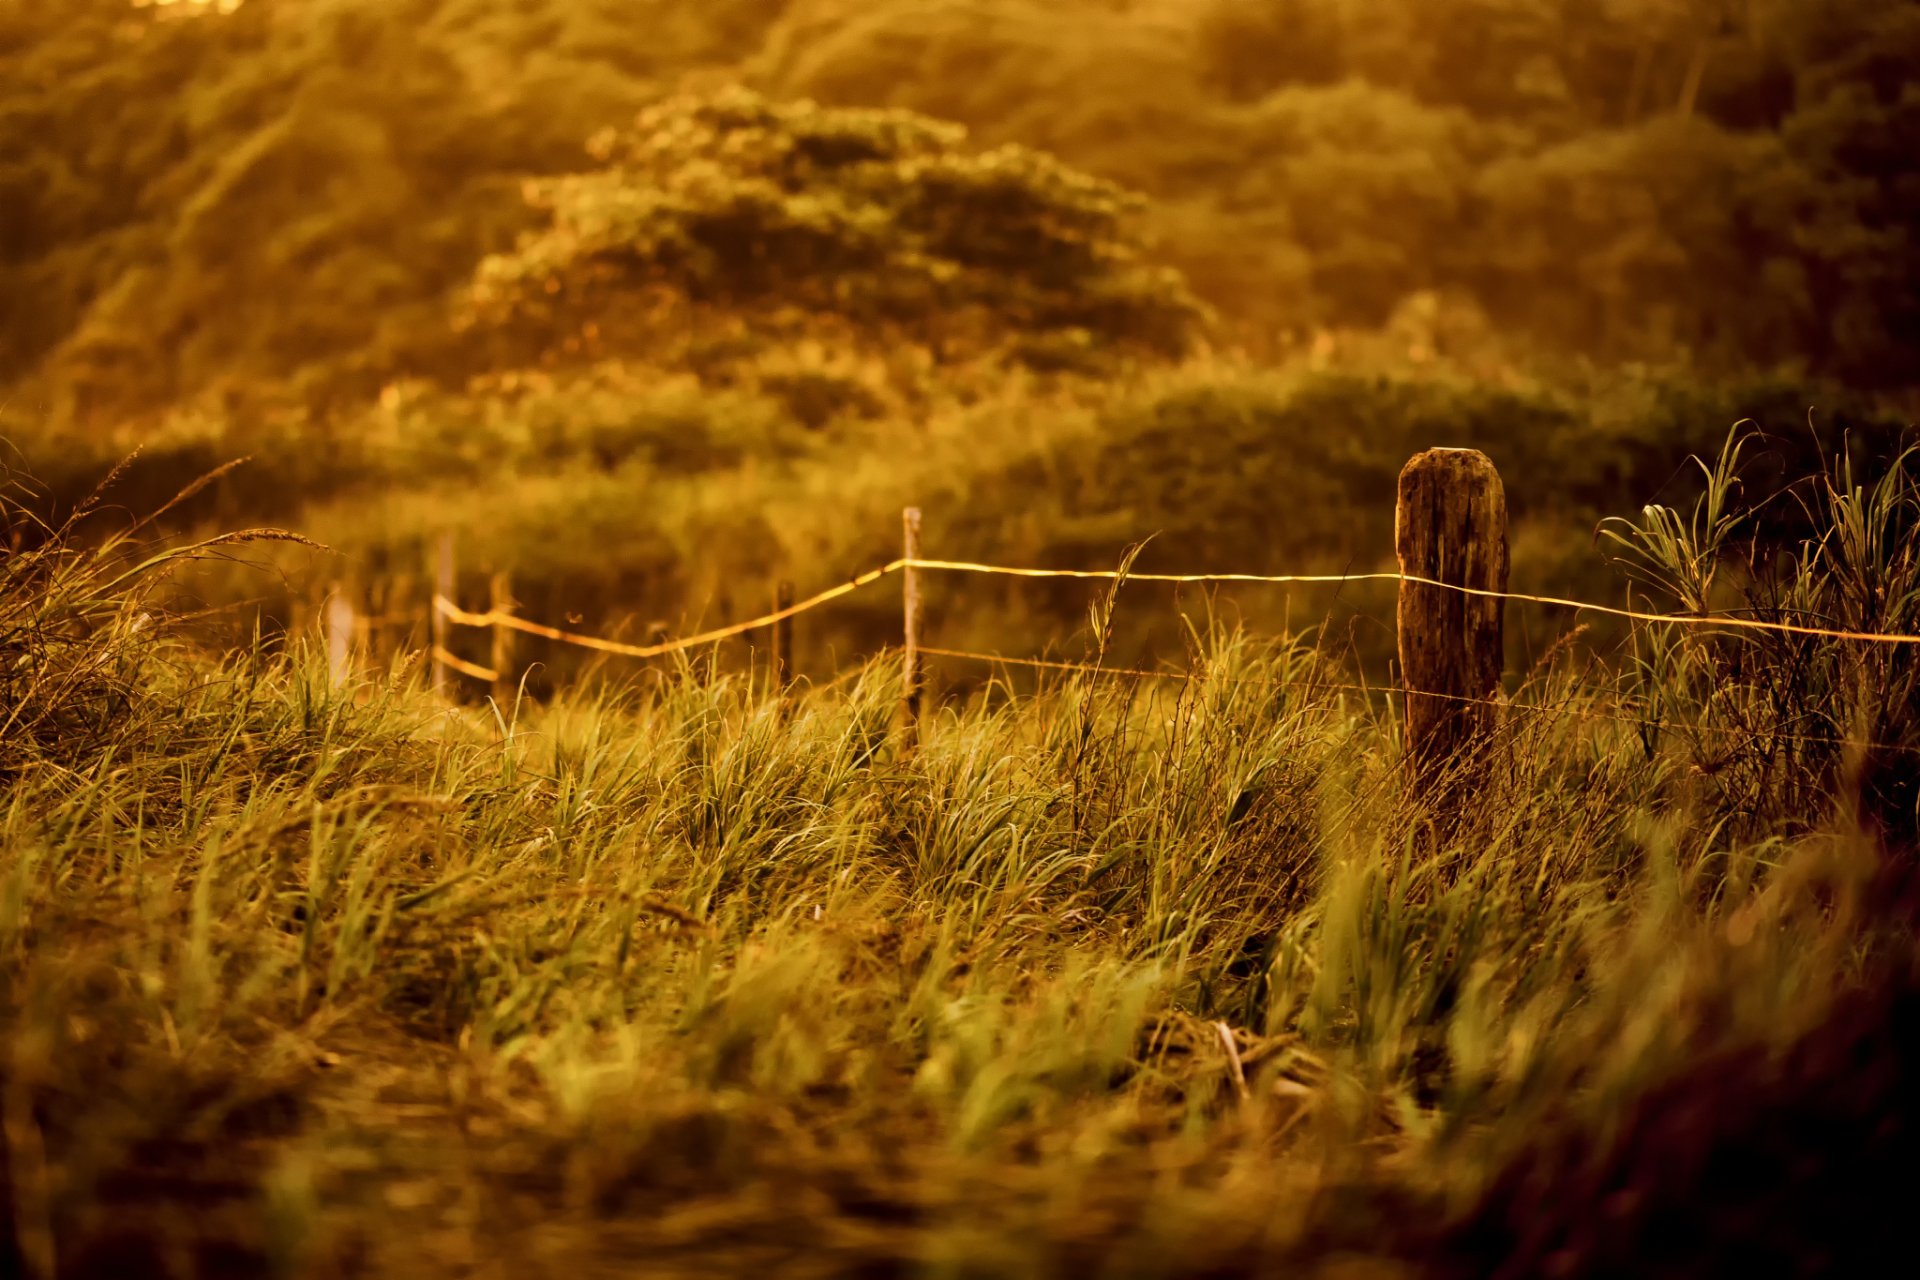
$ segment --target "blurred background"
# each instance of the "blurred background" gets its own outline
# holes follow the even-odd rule
[[[1504,474],[1514,519],[1514,586],[1619,602],[1624,587],[1593,542],[1598,518],[1698,493],[1688,454],[1712,454],[1740,419],[1764,433],[1750,497],[1853,450],[1868,468],[1898,451],[1920,386],[1920,5],[1907,0],[131,0],[0,0],[0,419],[11,467],[57,517],[137,446],[109,501],[142,514],[230,458],[252,460],[168,513],[178,530],[269,522],[326,541],[192,581],[238,632],[291,626],[334,588],[395,619],[421,611],[432,540],[456,535],[462,600],[477,608],[500,571],[529,618],[630,639],[760,613],[783,578],[806,594],[898,555],[899,508],[924,508],[927,555],[1100,569],[1151,533],[1140,569],[1280,573],[1390,568],[1394,476],[1410,453],[1435,444],[1485,448]],[[1180,591],[1141,584],[1121,606],[1119,647],[1130,658],[1179,654],[1182,612],[1327,633],[1371,658],[1391,649],[1391,589]],[[928,600],[931,642],[1007,653],[1076,652],[1087,585],[940,579]],[[898,593],[881,586],[801,620],[796,665],[817,678],[898,635]],[[1541,609],[1510,625],[1519,666],[1569,619]],[[525,641],[539,683],[567,678],[582,659]],[[1791,503],[1769,536],[1792,539]]]

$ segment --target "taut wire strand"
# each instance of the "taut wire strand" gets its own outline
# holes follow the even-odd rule
[[[1723,614],[1679,615],[1641,611],[1558,597],[1469,587],[1391,571],[1351,574],[1291,575],[1259,575],[1239,573],[1161,574],[1131,572],[1016,568],[958,561],[914,560],[908,563],[914,568],[1016,577],[1095,579],[1183,583],[1234,582],[1285,584],[1325,584],[1372,581],[1413,583],[1475,596],[1558,606],[1646,622],[1751,629],[1824,638],[1895,644],[1920,644],[1920,634],[1872,633],[1752,619]]]
[[[1591,707],[1560,706],[1515,701],[1503,698],[1482,698],[1420,690],[1392,685],[1366,685],[1317,679],[1283,681],[1227,677],[1230,683],[1253,684],[1270,688],[1291,687],[1396,696],[1416,696],[1543,715],[1570,715],[1585,719],[1598,719],[1633,727],[1643,727],[1644,721]],[[921,653],[985,663],[1108,676],[1123,676],[1196,682],[1209,678],[1204,674],[1165,668],[1155,670],[1104,666],[922,646]],[[1803,745],[1858,747],[1920,755],[1920,747],[1835,737],[1805,735],[1687,722],[1667,725],[1672,729],[1730,736],[1764,737]]]

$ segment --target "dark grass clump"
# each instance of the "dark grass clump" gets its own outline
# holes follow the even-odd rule
[[[1468,1214],[1440,1230],[1410,1230],[1405,1252],[1434,1277],[1655,1277],[1876,1275],[1906,1248],[1910,1231],[1899,1204],[1920,1147],[1920,980],[1908,962],[1882,963],[1864,983],[1838,997],[1816,1022],[1784,1044],[1751,1035],[1707,1050],[1599,1124],[1555,1126],[1508,1159]]]

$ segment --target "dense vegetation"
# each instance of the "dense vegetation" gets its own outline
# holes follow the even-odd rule
[[[1611,626],[1515,605],[1497,766],[1465,814],[1433,815],[1406,793],[1384,588],[1217,592],[1045,583],[939,579],[929,633],[954,648],[1101,660],[1101,677],[953,663],[916,752],[896,733],[898,596],[876,589],[801,621],[798,690],[777,698],[745,645],[636,669],[529,643],[518,697],[423,688],[422,572],[432,539],[457,534],[468,599],[499,569],[529,616],[614,635],[759,612],[780,577],[817,587],[894,557],[901,505],[922,505],[933,554],[1102,568],[1147,534],[1139,568],[1271,572],[1384,568],[1395,473],[1421,447],[1481,446],[1507,479],[1516,586],[1872,631],[1920,632],[1920,502],[1907,449],[1919,358],[1920,4],[1900,0],[0,0],[0,426],[8,446],[0,620],[0,1275],[701,1274],[1446,1277],[1874,1273],[1907,1224],[1873,1210],[1912,1167],[1920,1068],[1920,653],[1913,647],[1663,625]],[[300,615],[333,583],[381,614],[373,660],[338,680]]]
[[[520,197],[522,179],[580,171],[586,141],[677,87],[737,78],[776,98],[913,109],[970,127],[983,147],[1016,142],[1147,194],[1165,255],[1228,321],[1227,340],[1269,354],[1332,327],[1372,328],[1399,316],[1426,346],[1544,348],[1602,358],[1688,355],[1709,367],[1790,365],[1864,385],[1908,384],[1919,361],[1920,250],[1912,235],[1920,7],[1909,0],[1431,0],[856,0],[528,0],[270,0],[130,9],[124,0],[3,0],[0,30],[0,380],[34,377],[32,399],[96,423],[205,392],[293,378],[309,400],[368,394],[395,378],[465,372],[443,336],[454,301],[477,261],[538,221]]]
[[[1522,520],[1521,580],[1545,590],[1604,588],[1586,544],[1594,518],[1645,498],[1740,418],[1756,419],[1795,475],[1843,446],[1884,458],[1911,414],[1865,394],[1908,387],[1916,367],[1911,147],[1917,5],[1902,3],[1267,0],[1149,3],[527,0],[248,0],[242,5],[0,2],[0,51],[19,72],[0,86],[0,424],[57,501],[73,504],[129,448],[144,454],[115,493],[136,510],[240,455],[254,461],[173,514],[182,523],[265,519],[317,533],[347,559],[283,558],[286,588],[240,579],[209,588],[216,602],[267,598],[270,627],[335,578],[366,588],[421,568],[425,541],[454,529],[474,573],[510,569],[530,611],[614,628],[636,613],[678,626],[759,607],[778,576],[819,583],[888,557],[899,505],[924,505],[934,546],[988,559],[1109,563],[1124,543],[1159,532],[1149,556],[1182,568],[1377,567],[1391,474],[1414,447],[1473,443],[1505,469]],[[993,648],[1043,646],[1078,605],[1043,590],[991,600],[997,631],[964,595],[943,606]],[[891,628],[856,609],[807,638],[816,656],[872,652]],[[1285,604],[1253,599],[1249,621],[1276,622]]]
[[[1712,387],[1661,375],[1615,371],[1565,383],[1488,384],[1454,372],[1270,369],[1212,361],[1159,371],[1097,396],[1048,390],[1032,373],[1012,373],[965,400],[936,390],[916,420],[894,410],[811,429],[792,407],[799,384],[758,380],[720,387],[623,367],[525,377],[509,394],[451,395],[418,388],[332,427],[323,452],[298,422],[267,429],[203,413],[150,436],[113,496],[132,510],[151,509],[195,476],[239,455],[253,458],[179,509],[215,526],[284,519],[340,554],[316,556],[294,548],[271,558],[278,573],[239,572],[197,584],[201,603],[231,605],[242,636],[260,605],[271,629],[336,581],[366,596],[374,613],[409,606],[422,619],[431,545],[442,530],[457,535],[462,597],[479,605],[492,571],[509,570],[525,614],[542,622],[634,638],[656,619],[678,633],[763,613],[780,578],[810,593],[897,556],[901,506],[922,507],[929,553],[999,563],[1109,569],[1127,544],[1151,536],[1139,566],[1152,571],[1361,572],[1391,568],[1395,476],[1410,454],[1438,443],[1484,448],[1503,470],[1513,516],[1516,585],[1618,604],[1622,584],[1593,543],[1598,519],[1674,493],[1692,455],[1713,456],[1731,423],[1748,417],[1767,437],[1748,465],[1746,496],[1758,502],[1845,453],[1869,476],[1901,449],[1910,422],[1867,397],[1761,377]],[[928,634],[940,645],[1018,655],[1061,647],[1083,611],[1082,592],[1055,584],[941,577],[928,593]],[[1371,660],[1391,651],[1391,590],[1374,583],[1333,589],[1234,588],[1217,605],[1261,632],[1324,619]],[[874,588],[798,621],[799,671],[820,679],[899,640],[898,590]],[[1155,661],[1181,652],[1178,592],[1144,585],[1117,625],[1115,652],[1127,661]],[[110,440],[64,452],[39,478],[56,494],[85,493],[122,447]],[[1516,608],[1513,663],[1523,669],[1573,617]],[[540,692],[578,669],[581,651],[529,641],[520,651]],[[1807,532],[1784,494],[1768,527],[1789,547]],[[804,387],[807,400],[848,394],[843,371],[827,369]],[[461,634],[465,656],[487,661],[484,633]],[[723,661],[738,666],[765,635],[729,647]],[[947,678],[977,679],[979,669],[945,664]],[[853,381],[889,397],[899,383]],[[410,604],[378,593],[410,590]]]
[[[673,97],[641,113],[629,130],[604,130],[589,146],[601,169],[528,185],[527,199],[549,215],[548,227],[478,267],[465,327],[506,333],[505,352],[536,350],[545,364],[617,353],[661,364],[703,363],[709,380],[728,359],[764,346],[826,341],[861,351],[917,348],[942,365],[1006,349],[1023,361],[1098,363],[1139,353],[1174,358],[1192,349],[1205,316],[1174,271],[1147,267],[1123,230],[1143,201],[1026,148],[1003,147],[978,155],[961,151],[965,129],[908,113],[776,104],[738,87],[711,98]],[[817,427],[839,407],[828,400],[802,422]]]
[[[911,756],[892,733],[899,668],[886,659],[783,705],[750,683],[688,666],[645,685],[463,712],[422,692],[416,663],[339,688],[302,644],[208,657],[159,610],[166,586],[238,542],[160,551],[45,532],[0,570],[5,875],[0,880],[0,1268],[17,1275],[439,1275],[645,1269],[648,1274],[1562,1276],[1869,1273],[1905,1240],[1905,1222],[1877,1209],[1911,1164],[1920,1039],[1917,653],[1849,642],[1650,626],[1611,667],[1558,651],[1518,688],[1490,789],[1438,840],[1404,789],[1393,713],[1307,642],[1200,625],[1184,681],[1068,677],[1027,695],[985,694],[942,709]],[[1795,557],[1753,577],[1730,449],[1695,507],[1610,526],[1633,571],[1673,607],[1732,577],[1762,615],[1920,631],[1920,497],[1902,469],[1863,489],[1841,470],[1806,496],[1817,536]],[[1116,597],[1094,600],[1096,637]]]

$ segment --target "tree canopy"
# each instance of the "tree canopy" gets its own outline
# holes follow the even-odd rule
[[[943,360],[1000,351],[1031,359],[1076,346],[1094,352],[1178,356],[1191,346],[1204,315],[1175,272],[1149,265],[1129,225],[1144,202],[1117,187],[1022,146],[968,150],[963,128],[899,110],[825,109],[806,101],[782,104],[737,87],[709,97],[678,95],[648,108],[628,128],[604,131],[592,141],[596,170],[528,182],[528,198],[551,219],[515,248],[481,263],[471,297],[477,323],[529,330],[546,352],[657,349],[666,332],[685,332],[688,311],[795,337],[833,330],[864,344],[916,343]]]
[[[1136,226],[1220,318],[1223,338],[1263,350],[1326,328],[1379,326],[1419,296],[1442,296],[1539,350],[1609,360],[1684,357],[1721,368],[1795,366],[1867,386],[1912,386],[1920,369],[1920,151],[1920,1],[1902,0],[712,0],[250,0],[238,5],[136,7],[127,0],[0,0],[0,381],[87,422],[272,382],[319,401],[368,396],[397,376],[462,377],[475,355],[448,327],[480,261],[494,254],[494,288],[541,256],[609,266],[607,235],[662,236],[648,266],[701,306],[765,327],[779,289],[845,324],[907,326],[908,299],[958,305],[939,340],[964,346],[994,332],[1105,333],[1147,350],[1170,349],[1180,325],[1131,234]],[[736,80],[762,94],[769,138],[826,125],[833,108],[913,112],[968,128],[966,144],[934,124],[897,125],[898,164],[921,164],[925,180],[882,179],[892,161],[819,168],[811,198],[766,155],[731,155],[699,194],[700,157],[621,128],[602,162],[586,156],[585,140],[661,105]],[[715,231],[719,188],[790,252],[857,254],[869,218],[884,228],[841,298],[790,258],[778,277],[668,251]],[[1013,216],[1011,239],[1052,265],[1019,279],[987,269],[983,212],[1005,219],[1020,189],[1054,212]],[[1123,235],[1113,187],[1141,192],[1148,204]],[[1078,267],[1062,216],[1090,218]],[[936,180],[954,219],[923,226]],[[682,186],[641,198],[638,183],[667,173]],[[593,231],[592,209],[630,219]]]

